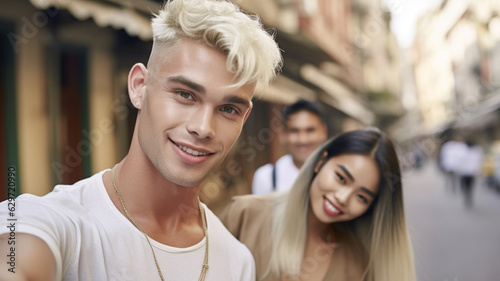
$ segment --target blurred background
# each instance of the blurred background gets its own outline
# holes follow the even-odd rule
[[[418,279],[432,281],[499,280],[500,272],[500,157],[500,2],[496,0],[426,0],[235,0],[244,11],[259,14],[266,28],[275,33],[284,58],[283,71],[265,92],[256,97],[253,110],[234,149],[223,164],[202,185],[200,198],[217,213],[221,210],[232,196],[249,193],[253,174],[259,166],[274,161],[287,152],[279,139],[282,107],[301,99],[319,102],[326,113],[329,135],[366,126],[377,126],[392,136],[397,145],[402,168],[408,221],[416,256]],[[17,174],[17,193],[47,194],[57,184],[70,184],[112,166],[127,154],[137,112],[130,103],[127,92],[127,77],[130,67],[137,62],[146,63],[152,43],[150,23],[151,13],[158,11],[162,1],[137,0],[0,0],[0,133],[0,171],[15,166]],[[462,193],[458,185],[459,177],[443,167],[441,148],[448,140],[474,143],[481,151],[480,166],[470,193]],[[7,199],[7,188],[1,188],[0,199]],[[1,172],[0,181],[6,183],[6,172]]]

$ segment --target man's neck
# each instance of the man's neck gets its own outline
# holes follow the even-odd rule
[[[303,164],[303,162],[298,161],[292,158],[292,161],[295,167],[299,170],[300,170]]]
[[[198,199],[199,187],[183,187],[166,180],[145,155],[135,155],[132,150],[115,169],[115,183],[129,213],[145,232],[153,239],[171,246],[184,247],[194,245],[203,238],[203,232]],[[103,176],[107,192],[117,209],[125,216],[126,215],[113,185],[110,171]]]

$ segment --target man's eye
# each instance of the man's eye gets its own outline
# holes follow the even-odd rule
[[[179,96],[180,96],[185,99],[193,99],[193,96],[188,92],[182,91],[180,91],[178,92]]]
[[[225,106],[221,108],[221,112],[222,111],[226,113],[233,114],[237,113],[237,112],[233,107],[227,106]]]

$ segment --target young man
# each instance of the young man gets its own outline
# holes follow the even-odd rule
[[[15,273],[9,272],[8,256],[10,252],[8,227],[1,226],[0,254],[3,258],[0,268],[0,280],[229,280],[255,280],[254,262],[248,249],[234,239],[209,209],[198,201],[199,185],[215,167],[221,163],[235,142],[252,108],[251,98],[256,87],[267,84],[275,74],[281,62],[280,52],[272,37],[263,30],[260,23],[239,11],[235,5],[225,1],[176,0],[166,3],[152,23],[154,42],[148,65],[137,64],[132,67],[128,79],[130,99],[139,112],[128,156],[110,170],[106,170],[70,186],[58,186],[47,196],[21,195],[16,201],[17,228],[15,250]],[[2,202],[0,209],[3,225],[7,220],[7,202]]]
[[[281,137],[289,152],[289,154],[282,156],[274,165],[269,163],[257,169],[254,175],[252,185],[252,194],[267,194],[276,191],[284,191],[290,189],[298,175],[300,169],[310,154],[322,143],[326,140],[328,134],[326,125],[324,122],[323,114],[317,104],[303,100],[299,101],[291,105],[285,107],[283,113],[283,123],[284,129]]]

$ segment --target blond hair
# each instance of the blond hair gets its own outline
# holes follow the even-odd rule
[[[372,156],[377,163],[380,173],[379,194],[368,211],[360,217],[348,222],[334,224],[335,233],[336,237],[344,237],[343,242],[362,260],[367,259],[363,280],[370,281],[385,281],[389,280],[408,281],[415,281],[415,275],[413,253],[405,220],[402,192],[401,174],[397,156],[392,142],[380,131],[372,128],[345,133],[327,141],[310,156],[302,168],[298,177],[291,190],[276,201],[276,205],[273,215],[272,239],[273,243],[271,256],[268,270],[265,274],[296,276],[300,274],[306,242],[310,201],[309,189],[315,175],[314,169],[326,150],[328,158],[343,154],[352,153]]]
[[[166,3],[152,21],[152,26],[154,41],[154,45],[172,46],[180,38],[188,38],[196,40],[200,40],[227,55],[227,69],[236,75],[237,80],[233,86],[239,87],[256,81],[258,90],[264,88],[276,75],[281,66],[282,60],[280,51],[272,35],[265,31],[257,15],[248,15],[244,13],[233,3],[226,1],[204,0],[174,0]]]

